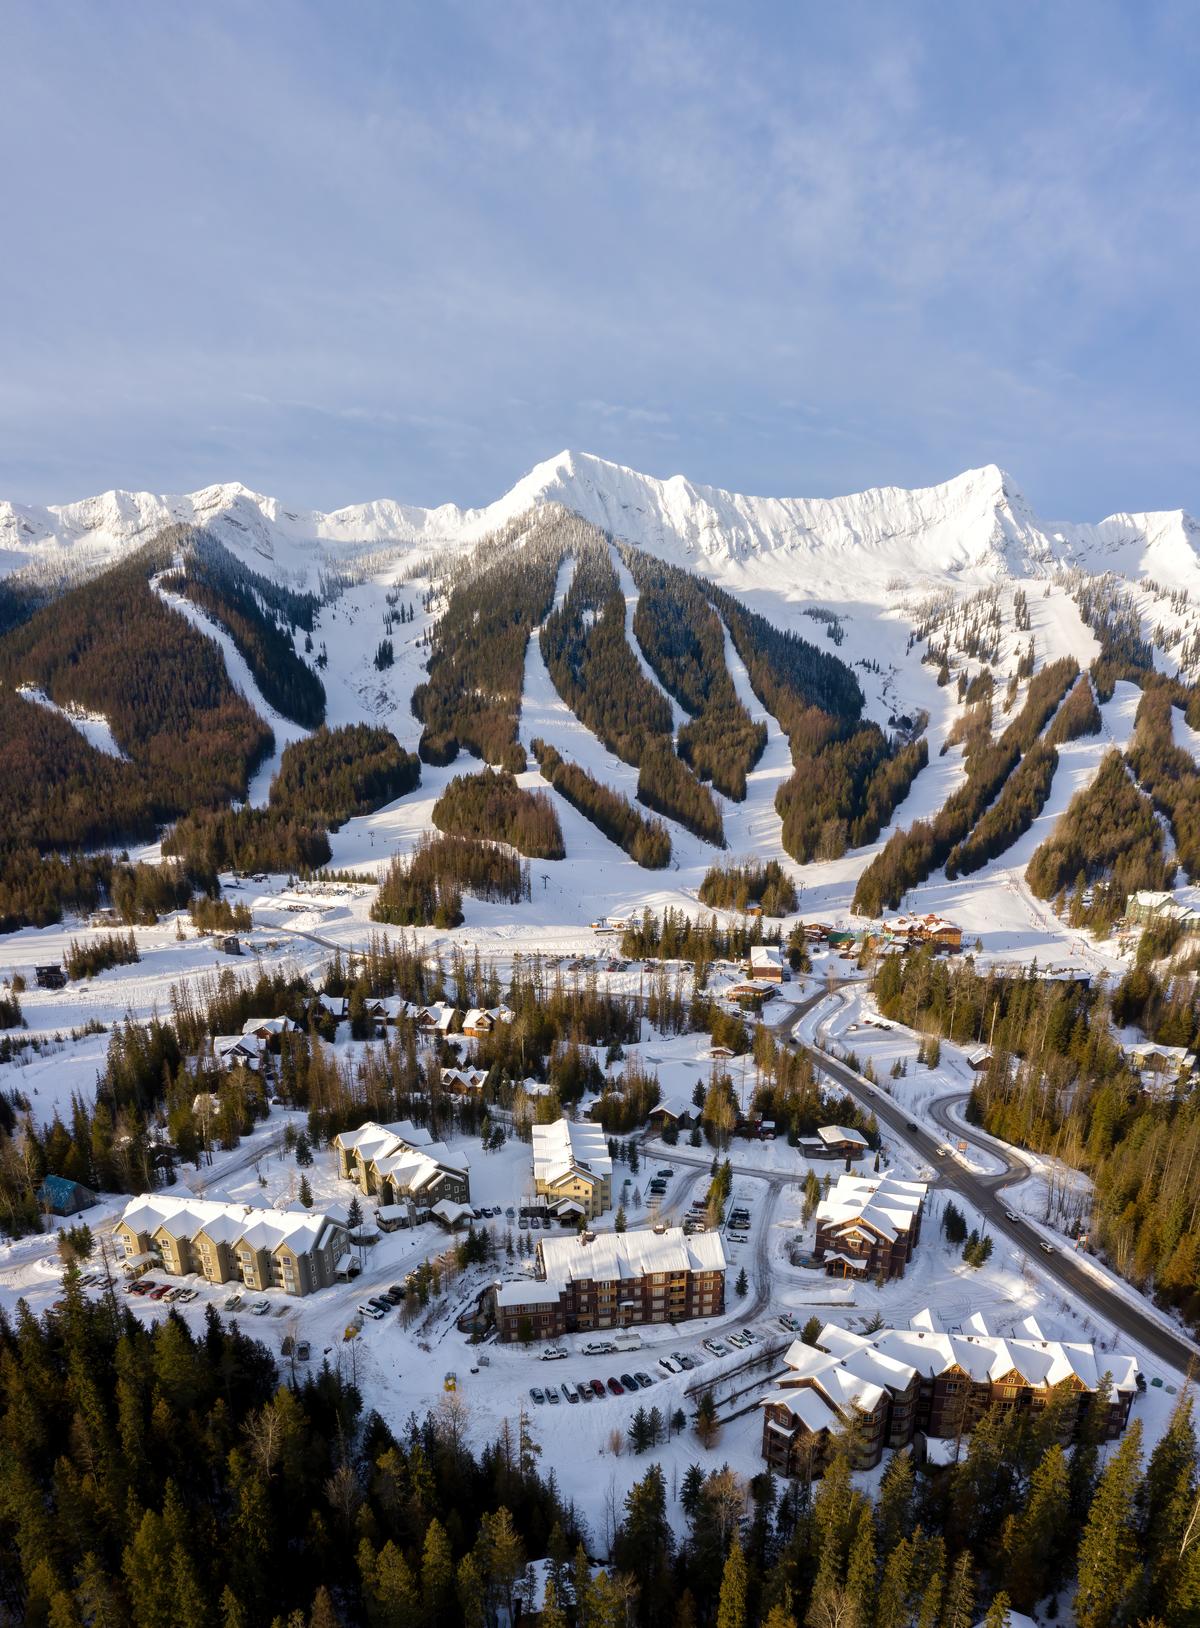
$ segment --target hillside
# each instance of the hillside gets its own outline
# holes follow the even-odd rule
[[[887,487],[836,499],[764,499],[643,475],[585,454],[565,453],[536,467],[490,506],[423,509],[383,500],[321,515],[230,485],[178,497],[115,493],[55,508],[0,507],[0,682],[59,709],[19,700],[21,789],[3,852],[11,926],[104,899],[103,867],[81,884],[78,865],[100,840],[118,847],[159,835],[201,871],[227,863],[286,871],[323,859],[380,867],[385,845],[406,853],[433,822],[433,806],[460,807],[481,760],[518,777],[508,800],[543,797],[562,831],[567,864],[589,855],[588,886],[568,914],[637,907],[645,862],[672,877],[663,901],[693,907],[714,854],[785,864],[808,909],[835,918],[921,900],[1018,953],[1068,942],[1064,898],[1040,902],[1023,874],[1073,797],[1086,793],[1108,748],[1119,749],[1139,814],[1156,809],[1171,839],[1157,872],[1106,832],[1096,881],[1176,870],[1182,899],[1191,900],[1193,758],[1186,731],[1200,723],[1196,524],[1183,512],[1114,516],[1093,525],[1045,523],[995,465],[916,492]],[[269,789],[285,749],[324,722],[351,773],[360,730],[424,761],[399,806],[363,799],[343,830],[327,834],[321,797],[275,802]],[[194,707],[225,706],[222,734],[174,770],[154,668],[178,692],[204,650],[216,660]],[[1176,730],[1169,776],[1155,770],[1153,742]],[[108,728],[128,761],[97,755],[91,741]],[[1105,892],[1103,915],[1110,920],[1125,895]],[[1035,878],[1062,873],[1041,856]]]

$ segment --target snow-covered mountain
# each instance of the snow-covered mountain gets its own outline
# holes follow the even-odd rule
[[[851,592],[856,579],[869,599],[891,582],[971,585],[1046,574],[1061,562],[1094,571],[1116,570],[1134,579],[1149,575],[1169,586],[1200,587],[1200,526],[1183,510],[1112,516],[1094,525],[1040,521],[1010,477],[993,464],[925,489],[880,488],[833,499],[749,497],[694,483],[678,475],[662,481],[587,454],[567,452],[538,465],[495,502],[473,510],[449,504],[430,510],[383,499],[326,513],[297,509],[233,483],[178,496],[114,491],[67,505],[42,507],[0,502],[0,575],[31,566],[71,575],[100,568],[176,522],[205,526],[250,563],[292,580],[307,579],[318,564],[386,547],[423,551],[461,548],[534,506],[556,502],[622,538],[722,575],[767,564],[798,590]]]

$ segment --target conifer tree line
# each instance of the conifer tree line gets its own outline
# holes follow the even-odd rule
[[[454,928],[463,922],[462,897],[464,890],[481,899],[517,903],[530,898],[529,867],[499,844],[453,833],[422,837],[411,857],[396,856],[391,863],[371,907],[372,920],[407,927],[432,925],[442,928]]]
[[[1174,744],[1171,708],[1177,706],[1185,710],[1192,701],[1191,690],[1175,681],[1156,675],[1147,675],[1136,715],[1134,735],[1127,754],[1132,771],[1159,810],[1169,820],[1178,857],[1190,881],[1200,878],[1200,771],[1192,754]]]
[[[721,908],[743,911],[751,904],[759,906],[764,916],[780,917],[793,913],[797,908],[797,898],[795,886],[778,861],[772,860],[764,863],[752,861],[713,866],[706,872],[699,891],[700,902],[711,908]]]
[[[745,800],[747,775],[760,758],[768,737],[765,726],[752,720],[738,697],[725,659],[725,637],[722,624],[698,581],[686,572],[624,544],[620,554],[639,592],[632,630],[661,684],[692,717],[678,733],[678,751],[701,778],[735,801]]]
[[[552,801],[546,793],[520,787],[510,772],[485,768],[476,773],[456,776],[451,780],[433,807],[432,820],[439,830],[452,835],[507,843],[529,858],[556,860],[566,857],[562,834]]]
[[[461,747],[488,762],[520,771],[525,757],[517,741],[527,644],[532,630],[549,612],[564,554],[591,530],[553,506],[517,520],[481,544],[448,581],[447,606],[432,628],[428,678],[413,691],[412,708],[424,727],[418,751],[423,761],[440,765],[453,761]]]
[[[982,731],[969,737],[966,756],[967,780],[950,797],[932,822],[919,821],[906,830],[898,830],[863,872],[855,889],[854,910],[875,917],[885,908],[897,909],[905,893],[946,863],[956,845],[962,843],[993,802],[1025,753],[1029,751],[1079,675],[1078,665],[1069,657],[1044,666],[1031,680],[1023,708],[995,742]],[[1036,779],[998,820],[990,842],[1002,841],[1005,847],[1019,835],[1019,804],[1024,803],[1026,813],[1039,784]]]
[[[159,560],[148,550],[91,582],[72,588],[0,639],[0,928],[54,922],[65,909],[93,909],[103,897],[112,862],[77,852],[151,837],[159,826],[189,809],[215,807],[245,796],[249,775],[274,745],[271,733],[229,682],[219,650],[151,590],[147,577]],[[96,750],[68,720],[15,692],[22,684],[33,684],[61,706],[77,705],[106,714],[123,759]]]
[[[420,759],[403,749],[388,730],[360,724],[321,729],[284,749],[278,771],[271,784],[267,808],[225,808],[184,816],[162,842],[164,854],[177,854],[210,870],[308,872],[328,863],[331,856],[328,833],[353,817],[367,814],[414,789],[420,779]]]
[[[1146,967],[1132,969],[1110,996],[1081,982],[977,973],[970,964],[954,968],[927,952],[886,960],[875,975],[876,998],[885,1014],[916,1029],[968,1045],[991,1045],[991,1061],[972,1089],[968,1112],[973,1121],[1008,1142],[1052,1155],[1090,1175],[1095,1186],[1089,1215],[1076,1197],[1058,1220],[1082,1231],[1120,1274],[1179,1312],[1194,1328],[1200,1325],[1200,1108],[1195,1094],[1146,1094],[1111,1031],[1135,1023],[1156,1042],[1196,1048],[1200,1035],[1193,980],[1185,975],[1162,982]]]
[[[666,696],[647,678],[627,640],[625,600],[606,538],[591,528],[576,551],[570,586],[562,604],[545,619],[540,636],[541,653],[557,691],[571,709],[614,755],[639,770],[637,800],[718,846],[725,845],[721,811],[709,791],[676,754],[672,741],[673,716]]]
[[[648,869],[664,869],[671,860],[671,843],[669,833],[661,821],[645,815],[616,790],[602,783],[577,764],[566,760],[555,749],[539,738],[531,741],[531,749],[543,776],[552,787],[607,837],[621,848],[639,865]]]
[[[228,568],[236,563],[225,549],[192,549],[183,554],[182,568],[165,573],[159,581],[163,590],[185,596],[229,634],[266,701],[284,716],[308,729],[324,723],[326,696],[320,677],[295,649],[292,622],[267,610],[260,590],[265,581],[248,572],[236,573]],[[304,596],[307,628],[311,633],[316,602],[314,596]]]
[[[176,1311],[146,1326],[115,1295],[89,1302],[68,1272],[61,1310],[39,1321],[26,1310],[0,1321],[0,1551],[6,1556],[2,1611],[30,1628],[165,1628],[501,1628],[533,1597],[530,1562],[545,1559],[542,1628],[825,1628],[963,1628],[1073,1596],[1078,1628],[1140,1623],[1189,1628],[1200,1581],[1194,1532],[1198,1456],[1190,1393],[1179,1401],[1162,1441],[1147,1455],[1137,1419],[1104,1467],[1091,1432],[1067,1455],[1057,1435],[1066,1396],[1035,1417],[988,1412],[947,1470],[917,1468],[908,1452],[893,1453],[874,1494],[857,1488],[852,1476],[854,1430],[832,1450],[819,1481],[781,1484],[766,1472],[745,1480],[720,1460],[720,1424],[709,1397],[684,1419],[695,1457],[675,1486],[653,1462],[595,1531],[541,1470],[537,1420],[503,1419],[478,1455],[465,1443],[462,1411],[447,1405],[424,1417],[385,1423],[330,1366],[281,1372],[267,1349],[209,1310],[199,1334]],[[608,1554],[600,1571],[587,1558]]]
[[[1036,897],[1055,900],[1059,909],[1070,908],[1072,923],[1104,930],[1123,913],[1127,896],[1140,889],[1163,890],[1173,887],[1177,866],[1166,856],[1163,830],[1148,797],[1134,783],[1127,762],[1118,750],[1107,752],[1093,781],[1074,796],[1050,835],[1035,851],[1026,870],[1026,880]],[[1095,886],[1091,904],[1084,903],[1087,888]]]
[[[760,918],[749,918],[746,922],[722,925],[715,915],[694,920],[686,912],[669,907],[659,915],[647,907],[639,918],[632,919],[621,936],[622,957],[635,961],[676,960],[692,962],[698,987],[702,987],[708,968],[718,959],[744,959],[753,945],[782,943],[780,929],[766,927]]]

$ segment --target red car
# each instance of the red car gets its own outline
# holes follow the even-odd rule
[[[162,1300],[170,1291],[172,1286],[169,1284],[163,1284],[152,1290],[149,1297],[154,1300]]]
[[[614,1377],[610,1377],[608,1381],[608,1389],[611,1394],[615,1396],[624,1394],[624,1388],[620,1382]]]
[[[598,1399],[603,1399],[606,1393],[603,1380],[596,1379],[591,1382],[591,1387],[593,1395]]]

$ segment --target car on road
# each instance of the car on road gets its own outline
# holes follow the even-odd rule
[[[615,1377],[610,1377],[607,1382],[607,1387],[610,1393],[615,1396],[624,1394],[624,1387],[620,1381]]]
[[[601,1399],[605,1397],[606,1393],[605,1384],[603,1380],[596,1379],[590,1382],[591,1384],[593,1395],[596,1399]]]
[[[1021,1218],[1018,1214],[1009,1209],[1005,1209],[1004,1213],[1007,1220],[1015,1224],[1019,1224]]]
[[[905,1129],[909,1132],[915,1133],[919,1131],[919,1127],[915,1122],[909,1121],[905,1121]]]
[[[545,1401],[545,1395],[543,1391],[540,1387],[534,1386],[530,1387],[529,1394],[534,1403],[541,1406]]]
[[[1047,1254],[1051,1255],[1055,1253],[1054,1246],[1046,1240],[1040,1240],[1039,1245],[1040,1249]]]
[[[383,1318],[384,1312],[370,1300],[357,1305],[358,1313],[373,1320],[379,1320]],[[257,1307],[251,1307],[251,1311],[256,1311]]]

